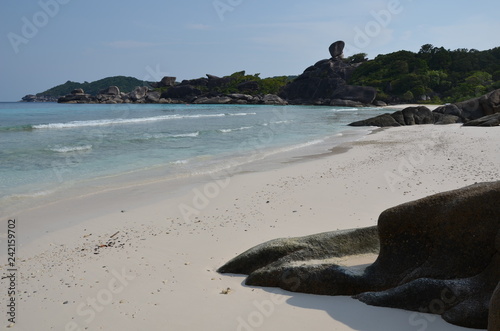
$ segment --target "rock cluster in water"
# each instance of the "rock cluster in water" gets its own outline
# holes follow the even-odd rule
[[[120,92],[119,87],[113,86],[101,91],[95,96],[86,93],[81,89],[76,89],[70,94],[57,99],[59,103],[104,103],[108,104],[127,103],[158,103],[162,104],[181,103],[208,104],[256,104],[279,105],[285,105],[288,103],[276,95],[269,94],[265,95],[252,95],[241,93],[226,94],[210,93],[203,93],[200,89],[195,86],[191,85],[192,81],[186,81],[174,86],[175,77],[164,77],[161,82],[155,84],[155,86],[162,87],[170,86],[167,90],[163,92],[144,86],[138,87],[128,93]],[[196,84],[207,84],[214,80],[216,81],[224,79],[209,75],[206,75],[210,78],[201,78],[196,80]],[[171,85],[163,85],[167,83]]]

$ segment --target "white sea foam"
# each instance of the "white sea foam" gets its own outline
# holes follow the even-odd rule
[[[140,118],[130,118],[108,119],[85,121],[75,121],[64,123],[55,123],[32,125],[33,129],[59,129],[72,128],[96,126],[104,126],[128,124],[134,124],[170,120],[172,120],[202,118],[208,118],[230,116],[241,116],[256,115],[256,113],[232,113],[224,114],[209,114],[187,115],[168,115]]]
[[[182,138],[187,137],[185,138],[192,137],[198,137],[200,134],[200,132],[198,131],[193,133],[179,134],[171,135],[168,137],[178,138]]]
[[[360,110],[357,108],[335,108],[337,109],[332,109],[329,111],[334,112],[352,112]]]
[[[53,190],[47,190],[43,191],[38,191],[30,193],[20,194],[14,194],[9,197],[6,198],[8,199],[19,199],[34,198],[38,198],[50,195],[51,194],[55,193],[55,191]]]
[[[82,146],[55,146],[49,149],[51,150],[51,151],[59,153],[68,153],[75,152],[88,151],[92,150],[93,145],[84,145]]]
[[[255,115],[258,113],[253,112],[251,113],[227,113],[224,115],[231,116],[242,116]]]
[[[224,133],[229,133],[235,131],[239,131],[251,129],[253,127],[249,126],[251,127],[242,127],[234,129],[222,129],[218,130],[219,132]]]
[[[277,125],[286,124],[290,124],[294,122],[293,120],[284,120],[280,121],[275,121],[267,123],[263,123],[262,126],[267,126],[265,127],[272,125],[270,126]]]
[[[190,161],[186,160],[179,160],[175,161],[169,163],[171,164],[178,165],[183,165],[188,163]]]
[[[199,136],[200,132],[198,130],[197,132],[181,134],[166,134],[162,133],[152,134],[145,133],[147,134],[143,134],[142,139],[145,140],[157,139],[172,138],[194,138]]]
[[[285,147],[279,150],[279,152],[287,152],[315,145],[320,144],[326,142],[322,139],[317,139],[315,140],[309,141],[305,143]]]

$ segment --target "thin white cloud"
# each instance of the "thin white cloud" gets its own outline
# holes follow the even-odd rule
[[[427,31],[432,38],[431,44],[432,42],[436,46],[442,46],[453,49],[460,48],[475,48],[483,50],[498,46],[498,38],[485,38],[484,36],[491,32],[493,36],[500,28],[500,22],[489,20],[487,17],[475,16],[470,18],[466,21],[462,21],[455,24],[435,26],[428,26]]]
[[[145,42],[141,41],[129,40],[124,40],[120,41],[116,41],[105,43],[108,46],[114,48],[128,49],[137,48],[143,48],[156,46],[160,45],[159,43]]]
[[[190,30],[208,30],[212,29],[212,26],[203,24],[188,24],[186,27]]]

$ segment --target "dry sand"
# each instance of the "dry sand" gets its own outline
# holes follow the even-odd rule
[[[432,111],[441,106],[443,105],[435,104],[399,104],[395,105],[389,105],[382,108],[392,109],[395,111],[404,109],[408,107],[415,107],[424,106],[431,110]]]
[[[274,238],[306,235],[320,232],[375,225],[380,212],[389,207],[436,193],[469,185],[477,182],[498,180],[500,160],[500,128],[466,128],[459,125],[437,126],[430,125],[386,129],[367,136],[329,154],[284,164],[281,169],[235,175],[205,182],[175,197],[170,196],[171,187],[166,183],[151,184],[64,201],[29,211],[20,211],[16,216],[18,282],[16,286],[16,330],[327,330],[365,330],[376,331],[399,330],[463,330],[445,322],[437,316],[386,308],[371,307],[347,297],[331,297],[293,293],[271,288],[250,287],[243,285],[244,277],[217,274],[216,269],[234,256],[255,245]],[[362,266],[373,260],[374,256],[361,256],[340,263]],[[2,312],[7,303],[6,280],[1,281]],[[2,248],[2,273],[6,272],[7,256]],[[0,326],[5,327],[9,324],[3,312]],[[1,221],[2,229],[6,229],[5,219]]]

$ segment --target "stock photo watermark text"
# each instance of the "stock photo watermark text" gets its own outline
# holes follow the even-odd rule
[[[10,32],[6,35],[16,55],[20,52],[20,46],[28,44],[30,40],[36,37],[41,29],[43,29],[50,21],[52,19],[59,14],[62,5],[68,4],[71,0],[47,0],[45,1],[41,0],[37,3],[41,9],[29,17],[25,16],[21,18],[22,25],[20,29],[20,33]]]

